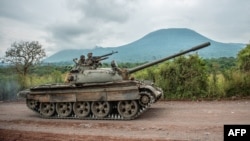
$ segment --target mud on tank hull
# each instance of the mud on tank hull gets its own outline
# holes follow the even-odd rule
[[[19,92],[18,95],[20,97],[24,97],[26,100],[27,107],[37,113],[44,118],[54,118],[77,119],[100,119],[123,120],[128,120],[135,119],[149,108],[151,104],[157,101],[162,95],[162,91],[161,89],[148,84],[137,81],[132,81],[128,80],[126,81],[116,82],[98,83],[88,84],[80,86],[76,86],[68,84],[56,84],[42,85]]]

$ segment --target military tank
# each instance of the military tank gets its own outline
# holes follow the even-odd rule
[[[207,42],[192,48],[170,56],[165,58],[141,65],[134,68],[124,69],[118,67],[115,61],[111,61],[111,68],[100,68],[100,61],[108,58],[108,56],[118,52],[114,52],[100,56],[91,56],[85,61],[84,59],[81,64],[74,59],[75,65],[69,72],[66,83],[60,84],[47,84],[34,87],[19,92],[17,95],[26,99],[26,103],[27,107],[37,113],[44,118],[80,119],[99,119],[122,120],[128,120],[135,119],[148,109],[152,103],[154,103],[160,99],[163,94],[162,88],[156,87],[151,81],[140,81],[130,77],[130,74],[151,66],[187,53],[198,50],[211,44]]]

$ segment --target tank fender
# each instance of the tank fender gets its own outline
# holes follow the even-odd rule
[[[17,96],[20,98],[27,98],[27,95],[31,92],[27,89],[22,91],[21,91],[17,93]]]
[[[140,84],[139,89],[145,89],[151,91],[154,97],[156,98],[161,97],[162,94],[163,96],[163,92],[160,88],[156,88],[150,85],[141,85]]]

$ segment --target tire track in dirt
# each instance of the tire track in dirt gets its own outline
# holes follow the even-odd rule
[[[236,101],[204,101],[200,102],[188,101],[169,101],[165,102],[161,101],[156,103],[147,111],[137,119],[129,121],[95,120],[76,120],[54,119],[45,119],[41,118],[26,107],[25,102],[4,102],[0,103],[0,141],[12,141],[16,140],[20,141],[29,140],[44,140],[48,141],[67,140],[82,141],[109,140],[113,141],[128,140],[136,141],[143,140],[148,141],[153,140],[157,141],[166,140],[195,140],[200,141],[223,140],[223,124],[250,124],[250,100],[238,100]]]

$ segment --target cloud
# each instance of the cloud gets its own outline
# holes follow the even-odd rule
[[[27,13],[26,9],[22,6],[21,1],[5,0],[1,0],[0,3],[0,15],[1,17],[10,18],[18,20],[28,19],[29,13]]]
[[[119,0],[115,1],[111,0],[104,1],[94,0],[89,1],[87,0],[82,1],[66,1],[67,5],[65,8],[68,8],[69,11],[73,16],[70,17],[75,17],[75,19],[69,20],[65,20],[57,21],[52,24],[49,24],[46,29],[50,34],[51,36],[49,37],[51,42],[56,42],[56,44],[60,45],[60,48],[77,48],[81,47],[86,48],[90,48],[109,40],[113,40],[109,37],[116,36],[117,32],[122,24],[125,24],[129,19],[133,10],[133,6],[131,6],[132,2],[125,0]],[[118,42],[120,40],[115,40]],[[114,45],[113,43],[109,45]]]
[[[193,0],[104,0],[77,0],[73,1],[69,0],[45,0],[41,1],[27,0],[0,0],[0,44],[1,48],[0,57],[12,42],[22,40],[29,40],[27,41],[37,40],[41,43],[49,55],[63,49],[76,48],[91,48],[97,46],[118,46],[129,43],[138,39],[152,31],[164,28],[190,28],[214,40],[222,42],[240,42],[244,43],[248,42],[250,35],[250,0],[211,0],[207,1]]]
[[[129,6],[131,2],[132,1],[122,0],[107,0],[103,1],[97,0],[85,0],[81,1],[73,2],[70,7],[80,11],[82,15],[82,20],[90,20],[88,19],[98,22],[116,22],[121,23],[125,22],[129,19],[131,7]],[[69,1],[70,4],[73,1]]]
[[[199,6],[198,6],[190,11],[190,13],[197,13],[198,17],[193,20],[195,24],[200,30],[200,32],[207,33],[205,34],[215,40],[225,42],[238,42],[247,43],[248,39],[242,35],[244,34],[248,34],[250,38],[250,18],[246,17],[250,17],[250,13],[248,12],[250,8],[250,2],[247,0],[243,0],[239,1],[235,0],[222,0],[220,1],[209,1],[199,2]]]
[[[52,33],[54,38],[57,39],[66,41],[70,41],[74,38],[78,37],[82,35],[90,33],[92,30],[92,28],[84,25],[68,23],[69,24],[64,23],[62,24],[53,25],[49,27],[48,26],[48,31],[50,31]]]
[[[0,3],[0,17],[3,17],[9,19],[16,20],[20,22],[32,24],[36,24],[40,25],[45,23],[43,22],[48,22],[48,20],[51,20],[50,16],[52,16],[56,13],[57,5],[55,5],[55,3],[48,1],[44,1],[24,0],[17,0],[19,1],[13,0],[1,0]],[[52,4],[54,6],[52,8]]]

